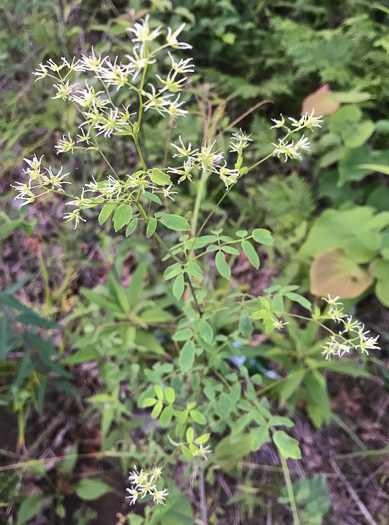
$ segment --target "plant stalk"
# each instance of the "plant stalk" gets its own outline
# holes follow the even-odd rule
[[[300,521],[299,518],[295,499],[289,470],[286,459],[280,454],[279,455],[285,480],[288,494],[288,498],[290,503],[293,516],[293,521],[294,525],[300,525]]]

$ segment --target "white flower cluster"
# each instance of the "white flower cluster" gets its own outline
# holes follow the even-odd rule
[[[167,172],[180,176],[178,183],[187,179],[192,181],[192,172],[195,168],[217,173],[227,188],[232,184],[236,183],[239,177],[239,170],[237,167],[233,168],[227,168],[227,162],[221,152],[214,150],[216,140],[210,145],[205,144],[200,148],[192,150],[192,145],[185,146],[180,135],[179,139],[180,145],[172,143],[171,145],[177,152],[172,156],[184,159],[183,165],[178,168],[169,167]],[[240,131],[239,133],[233,133],[230,145],[232,152],[237,152],[241,157],[243,149],[247,147],[251,141],[249,136]]]
[[[288,158],[295,159],[295,158],[302,159],[301,155],[300,150],[310,150],[310,143],[308,142],[308,138],[303,136],[295,143],[293,140],[289,143],[281,139],[278,139],[279,143],[277,144],[271,143],[275,148],[272,155],[277,155],[278,158],[280,158],[280,155],[285,155],[284,162],[286,162]]]
[[[113,60],[96,54],[93,48],[90,55],[83,55],[80,59],[69,62],[64,56],[61,63],[57,64],[51,59],[45,64],[41,63],[35,74],[37,80],[49,77],[58,81],[54,86],[56,93],[54,99],[70,100],[78,105],[85,120],[79,127],[87,126],[88,130],[79,137],[77,142],[88,141],[92,128],[107,137],[115,133],[132,135],[133,129],[130,118],[137,113],[129,114],[128,107],[122,112],[114,105],[108,89],[113,86],[119,89],[125,86],[131,91],[137,92],[139,96],[145,97],[144,110],[154,110],[163,116],[168,116],[173,120],[180,116],[185,116],[188,112],[182,108],[184,101],[180,101],[180,93],[187,79],[186,75],[179,79],[179,76],[194,72],[192,58],[176,61],[169,51],[168,53],[171,63],[169,72],[166,78],[156,75],[157,80],[163,85],[157,90],[153,84],[149,84],[150,92],[144,89],[145,72],[148,66],[156,62],[156,55],[165,48],[182,49],[190,48],[189,44],[176,40],[186,25],[182,24],[174,33],[168,26],[164,42],[156,49],[150,51],[148,44],[162,36],[161,26],[152,31],[148,25],[149,17],[146,18],[128,30],[134,45],[132,55],[125,55],[125,61],[119,61],[118,56]],[[98,91],[86,81],[84,87],[77,89],[78,84],[70,84],[68,77],[73,71],[93,74],[94,80],[100,82],[104,87],[104,91]],[[57,147],[58,153],[72,151],[67,142],[60,142]],[[135,84],[140,80],[139,87]]]
[[[147,496],[152,496],[154,503],[165,505],[164,501],[168,494],[167,487],[161,490],[157,489],[156,483],[161,476],[162,472],[162,468],[156,467],[149,472],[145,472],[141,469],[138,473],[137,466],[133,466],[135,470],[131,472],[128,478],[132,486],[126,489],[129,494],[126,498],[129,499],[129,504],[133,505],[137,502],[138,498],[142,499]]]
[[[306,128],[311,129],[314,127],[321,127],[322,117],[314,117],[314,109],[310,114],[308,113],[304,114],[298,122],[296,119],[289,117],[289,119],[292,123],[292,131],[286,126],[284,117],[281,113],[281,120],[271,119],[275,124],[269,129],[278,128],[285,128],[288,132],[284,139],[278,139],[278,144],[272,143],[275,149],[274,149],[272,154],[280,158],[280,155],[284,155],[284,161],[286,162],[288,158],[295,159],[301,159],[301,150],[310,150],[310,144],[307,137],[303,135],[296,143],[293,139],[290,143],[286,140],[291,134]]]
[[[98,136],[127,135],[132,136],[136,142],[143,111],[154,110],[160,114],[174,119],[187,114],[179,93],[184,87],[188,74],[194,72],[192,58],[176,60],[169,50],[192,48],[189,44],[177,40],[184,28],[184,24],[174,31],[169,27],[165,30],[161,27],[150,29],[148,17],[136,23],[128,30],[133,44],[132,55],[126,55],[124,61],[103,57],[92,49],[89,55],[83,55],[78,59],[74,58],[70,61],[63,57],[58,65],[51,59],[44,63],[33,73],[38,80],[48,77],[55,80],[54,86],[55,92],[53,98],[71,102],[76,105],[83,118],[76,138],[67,133],[60,138],[55,147],[57,154],[71,152],[81,149],[88,150],[100,150],[97,142]],[[80,220],[85,221],[80,214],[81,210],[114,198],[126,200],[126,203],[134,201],[132,194],[135,190],[143,192],[147,189],[153,192],[158,191],[170,200],[176,192],[171,191],[172,185],[158,188],[151,182],[148,172],[146,170],[127,176],[127,180],[121,180],[116,176],[109,175],[107,180],[97,183],[94,179],[83,188],[81,197],[74,197],[68,204],[77,208],[63,216],[66,221],[74,220],[76,227]],[[28,184],[18,182],[11,186],[19,191],[16,198],[25,200],[23,204],[33,202],[35,198],[52,190],[64,193],[61,185],[69,183],[62,180],[67,174],[54,174],[51,168],[41,171],[40,161],[35,156],[33,161],[26,160],[30,167],[26,172],[29,176]],[[158,53],[167,49],[170,68],[166,78],[155,74],[156,82],[162,85],[158,88],[149,83],[150,90],[145,89],[147,67],[156,62]],[[114,104],[111,91],[113,87],[117,89],[126,88],[130,97],[139,105],[138,113],[130,112],[130,105],[119,108]],[[73,72],[91,74],[93,78],[82,81],[83,85],[70,81]],[[164,37],[164,40],[151,48],[150,43]],[[84,192],[94,192],[93,199],[84,197]],[[210,158],[204,151],[204,163]],[[35,191],[44,188],[43,192]]]
[[[310,129],[314,127],[321,127],[322,122],[322,116],[314,117],[314,110],[310,113],[305,113],[298,121],[290,116],[289,119],[292,123],[292,125],[295,129],[295,131],[305,128]],[[269,129],[285,127],[287,129],[288,129],[286,125],[285,120],[282,114],[280,120],[275,119],[271,119],[275,124]]]
[[[366,331],[364,325],[357,321],[353,320],[352,316],[346,315],[343,311],[343,304],[339,301],[339,297],[331,298],[328,294],[328,298],[323,298],[328,304],[330,308],[326,314],[326,318],[343,325],[338,334],[332,334],[330,340],[324,345],[322,354],[328,361],[334,356],[340,357],[351,352],[353,350],[358,350],[368,355],[369,350],[381,349],[377,344],[379,336],[373,337],[369,336],[370,331]],[[344,334],[347,334],[347,339]]]
[[[54,174],[51,167],[43,169],[41,165],[43,156],[39,160],[35,154],[32,160],[25,158],[24,160],[29,166],[24,172],[29,178],[28,183],[15,182],[15,185],[11,185],[11,187],[17,190],[19,194],[14,198],[23,200],[22,206],[35,201],[35,199],[51,191],[64,193],[63,184],[71,184],[63,179],[70,174],[68,173],[62,174],[62,166],[57,174]]]
[[[197,448],[196,446],[196,450],[192,450],[190,446],[190,449],[194,457],[200,457],[205,460],[207,460],[208,456],[212,453],[212,451],[211,447],[207,445],[207,446],[204,447],[201,443]]]

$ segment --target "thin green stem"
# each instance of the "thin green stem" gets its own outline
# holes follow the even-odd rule
[[[288,494],[289,501],[290,503],[293,516],[293,521],[294,525],[300,525],[300,521],[299,518],[295,499],[289,470],[286,459],[280,454],[279,455],[280,459],[285,480]]]
[[[202,199],[205,192],[206,183],[207,177],[207,171],[203,168],[197,193],[195,204],[193,215],[191,223],[191,232],[193,237],[195,237],[196,232],[199,213]]]
[[[145,80],[147,69],[147,64],[146,62],[142,75],[140,86],[138,90],[139,102],[138,124],[138,131],[139,131],[143,113],[143,101],[142,92]]]
[[[173,254],[169,248],[166,244],[156,232],[154,232],[153,236],[164,249],[174,260],[180,264],[183,264],[181,260],[174,254]],[[149,221],[149,219],[144,209],[141,204],[137,200],[136,205],[140,213],[146,224],[147,225]]]
[[[139,157],[142,165],[142,167],[146,172],[147,168],[147,167],[142,154],[138,138],[138,134],[136,132],[134,135],[134,140]]]

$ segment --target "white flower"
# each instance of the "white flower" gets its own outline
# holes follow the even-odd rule
[[[95,73],[99,72],[100,69],[106,60],[108,60],[108,56],[101,60],[101,55],[97,56],[95,53],[93,46],[91,49],[91,53],[89,56],[83,55],[79,61],[77,65],[77,70],[82,71],[91,71]]]
[[[15,185],[11,185],[9,186],[18,191],[18,195],[14,198],[17,199],[24,199],[28,194],[28,199],[34,196],[32,192],[29,184],[27,184],[19,182],[15,182]]]
[[[296,144],[296,148],[300,149],[309,150],[310,148],[310,143],[308,142],[308,138],[303,135],[298,141]]]
[[[105,92],[101,91],[96,92],[95,89],[86,82],[86,88],[76,92],[81,95],[73,95],[72,99],[78,104],[82,107],[88,107],[93,106],[96,108],[103,108],[110,102],[106,99],[102,99],[98,96]]]
[[[193,454],[195,456],[200,456],[205,460],[206,460],[208,455],[212,452],[212,450],[210,446],[203,447],[203,446],[201,443],[199,447]]]
[[[184,116],[189,112],[186,110],[180,109],[180,105],[181,106],[186,102],[184,101],[179,102],[180,96],[179,94],[173,102],[169,101],[169,102],[166,108],[167,113],[170,115],[173,120],[179,116]]]
[[[26,170],[26,174],[27,173],[31,176],[32,173],[37,173],[39,176],[40,172],[41,164],[43,156],[41,156],[39,160],[35,154],[32,160],[25,158],[22,159],[31,167]]]
[[[223,154],[219,153],[214,153],[212,150],[216,142],[216,139],[211,145],[207,146],[206,145],[202,146],[201,150],[196,153],[197,159],[201,164],[204,170],[215,167],[220,165],[220,164],[224,159]]]
[[[42,63],[41,63],[37,69],[32,74],[37,77],[35,81],[41,80],[42,79],[46,77],[48,73],[48,70],[46,66]]]
[[[163,188],[162,191],[163,195],[168,198],[174,201],[174,199],[170,196],[173,194],[178,194],[178,192],[170,192],[170,188],[174,185],[171,185],[166,188]]]
[[[167,110],[166,105],[171,104],[170,95],[164,97],[159,95],[163,92],[156,92],[155,87],[151,84],[149,84],[152,93],[145,93],[149,100],[144,105],[146,112],[149,108],[158,111],[163,117]]]
[[[183,86],[180,85],[185,82],[187,79],[187,77],[184,77],[178,81],[175,81],[174,77],[170,77],[168,76],[166,80],[164,80],[158,75],[156,75],[156,77],[164,86],[164,87],[161,91],[167,90],[171,92],[176,92],[181,90]]]
[[[292,123],[292,127],[293,126],[297,128],[303,127],[305,123],[305,118],[303,115],[298,121],[295,119],[291,117],[289,117],[289,119]]]
[[[289,119],[292,123],[292,126],[296,127],[297,129],[305,127],[308,128],[317,127],[321,127],[320,125],[322,122],[322,117],[315,117],[313,116],[314,112],[314,110],[312,110],[311,114],[306,113],[297,121],[296,119],[289,117]]]
[[[279,319],[275,318],[272,318],[273,323],[273,327],[277,330],[282,330],[285,326],[289,324],[288,322],[284,322]]]
[[[128,29],[127,31],[131,32],[135,35],[130,39],[134,42],[139,42],[143,43],[150,42],[156,39],[160,34],[160,30],[161,26],[160,26],[151,32],[148,25],[149,15],[147,15],[144,20],[139,23],[135,23],[133,27]]]
[[[160,491],[155,489],[153,493],[153,501],[158,504],[162,504],[165,505],[164,501],[168,495],[168,489],[164,488],[166,489],[164,489]]]
[[[150,474],[151,476],[151,481],[155,480],[156,481],[161,477],[162,473],[162,469],[159,467],[154,467],[151,472]]]
[[[55,175],[52,171],[52,170],[51,166],[50,168],[46,168],[46,172],[47,174],[43,175],[43,184],[46,185],[51,184],[53,187],[53,189],[56,188],[60,191],[64,191],[62,189],[62,185],[65,184],[70,184],[70,182],[62,180],[65,179],[63,178],[69,175],[69,172],[64,174],[62,174],[63,167],[61,167],[59,172]]]
[[[284,126],[285,124],[285,120],[282,114],[280,114],[281,119],[279,120],[275,119],[271,119],[275,124],[270,129],[276,128],[280,128]]]
[[[248,135],[245,133],[240,129],[240,131],[232,134],[230,145],[230,152],[235,152],[240,153],[242,150],[250,145],[249,143],[252,142],[251,135]]]
[[[92,205],[92,200],[90,199],[84,198],[84,194],[85,190],[83,187],[81,196],[76,198],[75,200],[67,202],[66,205],[71,205],[75,206],[79,208],[88,208]]]
[[[104,134],[105,137],[110,137],[113,132],[119,131],[123,128],[123,124],[118,117],[118,108],[111,108],[109,114],[106,112],[94,126],[95,129],[99,130],[97,135]]]
[[[148,475],[146,471],[145,473],[142,468],[139,473],[136,466],[134,466],[134,471],[130,472],[128,479],[130,482],[136,485],[141,486],[145,485],[147,482]]]
[[[140,49],[140,53],[138,53],[138,46],[134,46],[133,50],[134,56],[128,55],[125,56],[131,61],[131,67],[135,69],[135,71],[132,77],[132,80],[135,81],[140,71],[146,67],[146,65],[152,64],[156,62],[156,59],[152,60],[142,53],[144,50],[143,45]]]
[[[187,158],[194,154],[198,151],[197,149],[192,151],[191,147],[192,147],[191,143],[187,146],[184,145],[181,135],[180,134],[179,139],[181,146],[171,143],[171,146],[175,148],[176,149],[178,153],[174,154],[173,158],[177,157],[182,158]]]
[[[72,93],[77,84],[71,85],[70,86],[69,81],[66,81],[66,83],[60,83],[56,85],[52,86],[57,89],[57,93],[56,94],[52,99],[70,100],[71,98]]]
[[[135,489],[130,489],[128,488],[126,489],[129,494],[129,495],[125,497],[130,500],[129,503],[130,505],[134,505],[136,502],[139,496],[139,492]]]
[[[125,64],[117,64],[117,56],[114,63],[113,63],[108,60],[105,66],[100,68],[98,76],[101,80],[109,85],[115,85],[119,88],[126,84],[130,75],[135,71],[131,64],[123,65]]]
[[[195,71],[194,66],[194,65],[190,63],[193,59],[191,58],[186,59],[182,59],[178,62],[175,62],[174,58],[169,51],[168,54],[172,62],[171,67],[176,73],[184,74],[188,73],[192,73]]]
[[[183,49],[190,49],[193,47],[187,43],[183,42],[178,42],[177,38],[180,33],[181,33],[185,26],[185,24],[182,24],[174,33],[169,26],[167,29],[166,44],[174,48]]]
[[[336,307],[339,306],[343,306],[341,302],[337,300],[339,300],[339,296],[332,298],[329,293],[327,298],[324,297],[320,298],[328,303],[328,305]]]
[[[331,319],[337,322],[341,322],[342,320],[346,315],[343,311],[343,308],[340,308],[336,306],[337,307],[331,307],[328,313],[328,314],[330,318]]]
[[[92,182],[85,184],[85,188],[89,188],[85,191],[98,192],[99,190],[99,184],[95,179],[93,174],[92,177]]]
[[[67,222],[74,220],[75,222],[74,230],[75,229],[76,229],[78,225],[80,220],[81,220],[84,222],[86,222],[86,220],[80,216],[80,210],[75,210],[66,214],[63,214],[63,219]]]
[[[376,344],[379,337],[380,336],[372,337],[366,337],[369,332],[365,332],[361,334],[359,334],[360,338],[359,346],[363,354],[364,353],[369,354],[368,350],[378,350],[381,348]]]
[[[57,145],[54,146],[55,149],[57,149],[57,154],[62,153],[69,152],[73,153],[75,146],[76,148],[75,141],[71,138],[70,133],[69,133],[67,138],[64,134],[62,138],[62,139],[59,140]]]
[[[221,167],[217,166],[216,166],[211,169],[220,176],[220,178],[224,183],[227,189],[231,184],[235,184],[236,183],[239,176],[239,170],[237,169],[230,169],[225,167],[226,163],[224,160],[225,165]]]
[[[192,176],[191,172],[194,167],[195,167],[192,162],[193,159],[190,156],[187,161],[185,161],[182,168],[173,168],[169,167],[167,171],[170,173],[177,175],[180,175],[180,179],[178,180],[178,184],[187,179],[192,182]]]
[[[102,122],[104,117],[104,114],[99,111],[98,109],[93,107],[88,111],[83,112],[84,118],[85,116],[87,120],[83,122],[79,125],[79,129],[80,128],[87,124],[92,127],[93,127],[97,126],[95,125]]]
[[[63,69],[66,65],[64,62],[61,64],[57,64],[51,59],[49,59],[46,66],[44,67],[47,67],[52,70],[50,71],[57,72],[58,72]]]
[[[84,129],[81,129],[81,131],[78,135],[77,133],[77,143],[82,142],[80,143],[85,142],[89,145],[90,137],[89,130],[88,133],[85,133]]]
[[[358,331],[362,324],[357,321],[353,321],[353,320],[352,316],[346,316],[346,318],[342,318],[341,321],[342,321],[344,325],[344,330],[340,333],[346,333],[352,331]]]
[[[78,71],[79,69],[79,61],[75,59],[75,57],[72,58],[72,62],[69,62],[65,57],[61,57],[63,64],[67,67],[72,71]]]
[[[302,118],[304,119],[304,126],[308,128],[317,127],[321,127],[322,120],[322,116],[314,117],[314,110],[312,110],[311,114],[306,113]]]
[[[122,181],[116,179],[110,175],[109,174],[107,181],[105,181],[105,183],[104,188],[101,188],[100,191],[103,195],[108,195],[113,197],[116,193],[116,198],[118,198],[123,188],[123,184]]]
[[[273,152],[273,155],[277,155],[279,159],[281,154],[285,156],[284,162],[286,162],[288,158],[294,159],[298,158],[301,159],[301,155],[298,151],[298,147],[294,144],[294,140],[290,143],[285,143],[282,139],[278,139],[280,144],[276,144],[272,143],[272,144],[275,148]]]
[[[346,353],[350,352],[350,347],[347,345],[340,342],[335,335],[331,335],[331,339],[323,347],[322,345],[323,350],[322,355],[325,355],[326,360],[330,360],[332,356],[336,356],[341,357]]]

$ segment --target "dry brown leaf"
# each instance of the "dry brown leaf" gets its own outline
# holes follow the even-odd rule
[[[372,284],[373,278],[369,272],[363,269],[354,261],[345,256],[343,251],[340,248],[319,254],[313,261],[310,272],[311,288],[311,293],[318,296],[325,296],[328,294],[333,297],[338,296],[341,298],[353,298],[358,296]]]
[[[329,86],[327,84],[315,92],[309,95],[304,99],[302,109],[302,114],[311,113],[314,109],[315,115],[324,115],[331,114],[338,110],[340,106],[339,102],[336,98],[334,93],[329,90]]]

